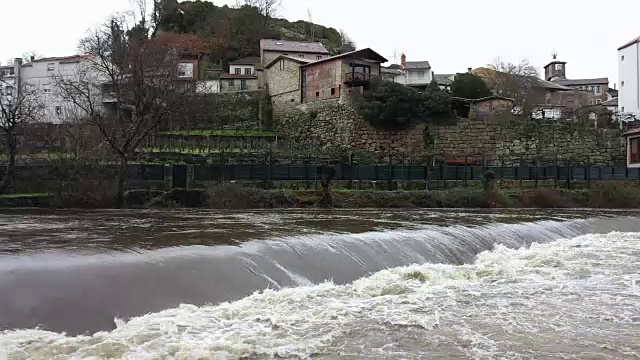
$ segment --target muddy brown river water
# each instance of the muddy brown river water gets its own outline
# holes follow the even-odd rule
[[[436,358],[513,359],[640,359],[640,213],[619,211],[445,210],[252,211],[234,212],[184,210],[160,211],[64,211],[21,209],[0,211],[0,359],[299,359],[432,359]]]

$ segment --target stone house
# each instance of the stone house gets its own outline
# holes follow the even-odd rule
[[[320,42],[307,42],[269,39],[262,39],[260,42],[260,62],[262,65],[266,65],[281,55],[283,55],[314,61],[321,60],[329,57],[329,52]]]
[[[640,168],[640,128],[636,128],[626,131],[623,135],[625,138],[626,147],[627,151],[627,166],[631,168]]]
[[[264,66],[264,74],[267,84],[268,93],[274,105],[291,104],[300,104],[301,100],[301,83],[300,66],[312,62],[312,60],[284,55],[280,55]]]
[[[381,64],[388,61],[386,58],[369,48],[346,53],[305,64],[300,66],[301,70],[301,86],[302,102],[309,102],[321,100],[336,99],[340,99],[345,95],[351,93],[353,88],[367,89],[372,79],[381,75]]]
[[[268,92],[274,104],[292,103],[297,104],[321,100],[339,100],[346,94],[350,93],[352,88],[367,88],[373,78],[381,75],[381,64],[387,61],[383,56],[368,48],[314,61],[306,58],[298,58],[287,55],[281,55],[265,65]]]
[[[465,110],[463,114],[458,114],[464,117],[468,117],[471,119],[486,121],[497,115],[505,113],[511,113],[514,106],[515,100],[513,99],[496,95],[486,97],[477,99],[470,99],[455,97],[452,98],[452,102],[462,104]]]
[[[576,79],[567,79],[566,74],[566,62],[556,60],[554,55],[554,60],[544,67],[545,73],[545,80],[550,81],[577,91],[583,92],[587,95],[584,103],[578,104],[581,106],[592,105],[596,105],[609,100],[609,85],[608,87],[609,82],[608,78]]]

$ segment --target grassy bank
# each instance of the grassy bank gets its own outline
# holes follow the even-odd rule
[[[560,189],[513,189],[497,191],[490,199],[481,188],[458,188],[447,190],[421,191],[358,191],[340,190],[331,192],[331,202],[328,203],[322,192],[310,190],[265,190],[253,187],[243,187],[232,185],[226,185],[204,190],[174,190],[154,197],[149,201],[150,195],[138,195],[139,200],[130,202],[132,206],[148,207],[169,207],[180,206],[219,209],[301,208],[329,207],[338,208],[488,208],[492,207],[513,208],[640,208],[640,187],[622,186],[614,186],[595,189],[568,190]]]
[[[156,190],[131,190],[126,195],[127,206],[131,208],[172,208],[181,207],[223,209],[309,208],[489,208],[493,207],[506,208],[583,208],[640,209],[640,186],[608,186],[592,189],[567,190],[563,189],[505,189],[496,191],[490,199],[482,189],[476,187],[426,191],[402,191],[342,190],[332,191],[329,200],[321,191],[307,190],[271,190],[227,184],[203,190],[193,190],[175,189],[167,192]],[[14,207],[31,206],[69,208],[104,208],[112,205],[108,192],[100,193],[74,194],[69,193],[49,194],[26,194],[0,195],[0,207]]]

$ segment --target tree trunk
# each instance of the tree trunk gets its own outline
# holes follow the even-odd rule
[[[117,193],[116,198],[116,207],[120,209],[123,207],[124,201],[124,196],[126,181],[128,160],[126,156],[120,156],[120,165],[118,177]]]
[[[9,194],[13,194],[16,190],[15,186],[16,180],[16,176],[15,169],[16,163],[17,143],[13,132],[7,132],[6,137],[6,147],[9,159],[9,161],[5,172],[4,177],[0,183],[0,192]]]

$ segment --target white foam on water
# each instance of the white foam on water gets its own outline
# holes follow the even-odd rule
[[[567,356],[577,357],[632,358],[640,356],[640,276],[637,266],[640,255],[640,233],[611,233],[602,235],[592,234],[514,250],[499,245],[492,251],[479,254],[474,264],[459,266],[426,264],[388,269],[345,285],[328,283],[256,293],[239,301],[204,307],[186,305],[124,321],[116,320],[117,329],[88,336],[72,336],[33,329],[0,332],[0,358],[19,359],[213,359],[237,358],[243,356],[306,358],[312,356],[368,358],[460,357],[465,358],[543,358]]]

